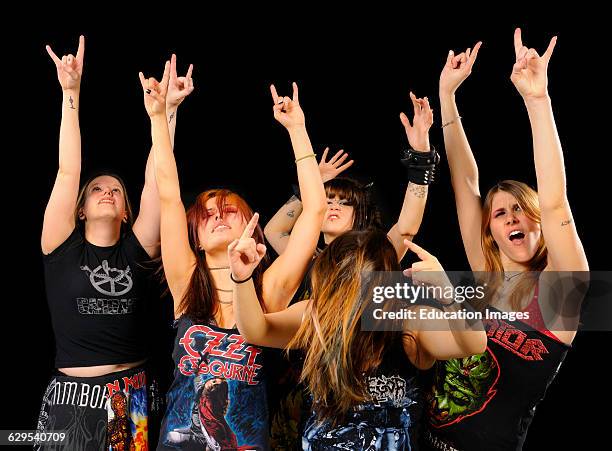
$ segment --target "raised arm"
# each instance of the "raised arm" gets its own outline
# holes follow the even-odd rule
[[[297,196],[292,196],[277,212],[266,225],[264,229],[264,233],[266,238],[278,255],[283,253],[287,245],[292,230],[298,218],[302,211],[302,204]],[[323,184],[334,178],[347,169],[354,163],[353,159],[344,164],[349,154],[340,149],[328,162],[327,157],[329,146],[324,151],[321,159],[319,163],[319,170]]]
[[[418,354],[421,368],[429,367],[437,360],[444,360],[482,353],[486,349],[487,337],[481,322],[477,321],[471,324],[464,320],[430,319],[422,320],[418,319],[411,322],[410,335],[406,336],[404,340],[405,347],[408,354],[415,351],[415,347],[411,346],[412,337],[416,338],[417,344],[416,350]],[[405,245],[421,259],[403,273],[410,276],[414,285],[422,285],[443,287],[453,287],[437,258],[416,244],[406,240]],[[451,299],[440,299],[441,303],[445,305],[445,310],[459,311],[462,305]],[[416,307],[419,319],[422,312],[432,311],[432,307],[420,306]]]
[[[240,332],[249,343],[264,346],[282,348],[289,342],[300,326],[306,303],[305,301],[299,302],[285,310],[265,315],[257,297],[251,276],[254,270],[266,253],[265,245],[256,243],[251,236],[257,224],[258,214],[255,214],[247,225],[240,238],[231,243],[228,247],[228,256],[233,286],[233,311],[237,326]]]
[[[455,56],[452,50],[448,54],[447,60],[440,77],[439,92],[441,108],[441,116],[445,148],[450,169],[451,181],[454,193],[461,235],[468,261],[472,270],[479,271],[484,270],[485,262],[484,256],[481,246],[481,226],[482,210],[479,186],[478,168],[462,124],[459,111],[455,99],[456,90],[470,74],[477,57],[481,42],[477,42],[472,52],[469,48],[464,52]]]
[[[541,225],[548,251],[548,269],[559,271],[588,271],[588,264],[581,241],[576,230],[566,192],[566,181],[563,154],[555,122],[549,94],[547,88],[547,68],[558,38],[553,37],[545,53],[540,57],[536,50],[522,45],[521,30],[517,28],[514,35],[514,43],[516,60],[512,72],[511,79],[524,102],[529,116],[533,139],[533,147],[538,193],[538,198],[541,211]]]
[[[80,36],[76,57],[71,54],[58,58],[49,45],[45,46],[47,51],[56,66],[58,79],[62,89],[62,111],[59,142],[59,167],[51,194],[44,215],[43,225],[41,237],[41,249],[44,254],[49,254],[68,238],[75,226],[74,212],[76,205],[79,187],[81,166],[81,140],[79,124],[79,115],[80,85],[83,69],[85,42],[84,36]]]
[[[152,147],[146,163],[145,176],[145,182],[141,196],[139,214],[133,226],[134,233],[151,258],[159,256],[160,246],[160,200],[155,175],[155,171],[153,159],[153,149]],[[172,148],[174,145],[174,137],[176,125],[176,118],[178,107],[182,102],[194,89],[192,77],[193,65],[190,65],[185,77],[177,77],[176,60],[176,55],[172,54],[170,65],[170,75],[166,100],[166,115]]]
[[[427,200],[428,186],[414,183],[410,181],[408,184],[399,218],[389,231],[388,236],[396,251],[400,262],[408,249],[404,244],[404,239],[412,240],[420,228]],[[414,116],[412,125],[405,112],[400,114],[400,119],[405,129],[410,147],[415,151],[425,153],[430,152],[429,130],[433,122],[433,111],[430,107],[427,97],[419,99],[411,92],[410,97],[413,104]]]
[[[293,83],[293,98],[279,97],[274,86],[271,86],[274,116],[288,131],[293,148],[302,202],[302,213],[297,220],[284,251],[264,273],[263,284],[263,297],[268,313],[285,309],[302,280],[316,248],[321,228],[327,208],[324,188],[311,143],[306,130],[304,114],[300,106],[297,83]]]
[[[166,62],[164,73],[161,83],[152,78],[146,79],[142,73],[139,74],[144,94],[145,106],[151,120],[153,159],[160,202],[161,224],[161,242],[162,260],[167,281],[174,301],[175,315],[180,315],[177,308],[182,298],[196,264],[195,256],[191,250],[188,239],[188,230],[185,209],[180,196],[180,189],[177,169],[172,148],[166,115],[166,97],[170,75],[170,62]]]

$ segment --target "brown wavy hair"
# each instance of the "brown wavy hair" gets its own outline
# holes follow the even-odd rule
[[[525,216],[536,223],[541,224],[541,212],[537,192],[525,183],[513,180],[503,180],[490,189],[487,194],[483,206],[481,228],[481,245],[485,260],[485,270],[488,274],[487,277],[488,293],[495,293],[502,283],[504,270],[499,248],[493,237],[490,226],[493,200],[495,194],[502,191],[510,194],[515,197]],[[532,274],[521,275],[515,288],[510,296],[510,304],[513,309],[518,311],[523,307],[522,302],[534,289],[538,279]],[[529,272],[538,272],[543,271],[547,264],[547,258],[548,254],[543,235],[541,234],[535,254],[527,264]],[[490,302],[490,297],[486,302]]]
[[[206,261],[205,253],[201,248],[198,233],[198,225],[208,220],[208,213],[206,209],[206,202],[210,199],[215,198],[218,211],[223,215],[225,205],[230,203],[236,206],[246,222],[250,221],[254,213],[243,198],[228,189],[211,189],[199,194],[194,203],[187,211],[186,215],[187,219],[190,246],[196,258],[196,264],[187,288],[178,306],[178,310],[198,322],[209,322],[217,312],[220,304],[218,294],[209,268]],[[253,279],[258,298],[262,299],[262,284],[263,274],[269,265],[267,255],[253,272]],[[253,237],[257,243],[264,244],[264,235],[259,223],[254,231]]]
[[[387,236],[382,230],[373,229],[366,231],[351,230],[337,237],[317,258],[312,271],[312,300],[299,330],[288,345],[287,349],[304,349],[306,354],[300,381],[306,383],[313,396],[319,418],[328,420],[334,423],[342,418],[352,406],[370,399],[364,377],[380,365],[384,354],[394,340],[402,337],[400,332],[381,331],[371,332],[361,331],[361,316],[372,298],[372,290],[378,281],[377,277],[364,279],[362,271],[400,271],[396,253]]]

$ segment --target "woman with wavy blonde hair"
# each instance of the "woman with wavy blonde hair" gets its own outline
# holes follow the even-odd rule
[[[434,380],[428,395],[427,407],[429,428],[424,436],[426,449],[443,450],[501,449],[506,450],[521,449],[536,408],[556,374],[576,334],[582,296],[580,287],[589,268],[567,199],[563,156],[548,90],[547,70],[557,40],[555,36],[541,57],[536,50],[523,45],[521,31],[517,28],[514,35],[515,61],[510,78],[521,97],[528,112],[533,138],[533,155],[538,188],[537,192],[524,183],[511,180],[501,181],[489,191],[483,204],[480,196],[477,165],[466,136],[455,100],[456,90],[471,72],[482,43],[457,55],[450,51],[440,77],[440,101],[445,143],[461,234],[467,258],[472,271],[481,272],[476,279],[487,282],[488,294],[482,307],[498,317],[504,312],[520,313],[522,320],[485,320],[489,344],[485,353],[464,359],[438,363]],[[572,272],[571,277],[560,277],[559,272]]]

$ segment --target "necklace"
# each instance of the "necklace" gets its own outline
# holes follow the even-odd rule
[[[219,303],[227,305],[229,305],[233,304],[233,301],[227,301],[219,300]]]
[[[506,276],[506,274],[503,275],[505,281],[508,282],[512,280],[514,278],[522,274],[522,272],[519,272],[510,276]]]
[[[228,290],[229,289],[224,289],[216,288],[217,291],[225,292],[229,292],[230,293],[234,291],[230,289]]]
[[[229,269],[229,266],[224,266],[226,267],[211,267],[208,269],[212,271],[215,270],[222,270]]]

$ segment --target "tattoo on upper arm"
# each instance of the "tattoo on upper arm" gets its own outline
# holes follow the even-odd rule
[[[561,222],[561,226],[565,226],[568,225],[574,221],[572,219],[568,219],[566,220],[565,220]]]
[[[169,124],[170,124],[175,116],[175,112],[173,111],[170,115],[169,120]]]
[[[291,218],[293,218],[295,215],[295,210],[289,210],[291,211],[287,212],[287,216]]]
[[[74,106],[74,100],[71,95],[69,98],[70,108],[71,109],[77,109]]]
[[[296,200],[300,200],[297,198],[298,197],[294,195],[284,204],[287,205],[296,201]]]
[[[415,197],[420,198],[424,198],[427,194],[428,190],[428,186],[424,185],[418,185],[411,182],[409,182],[408,189]]]

